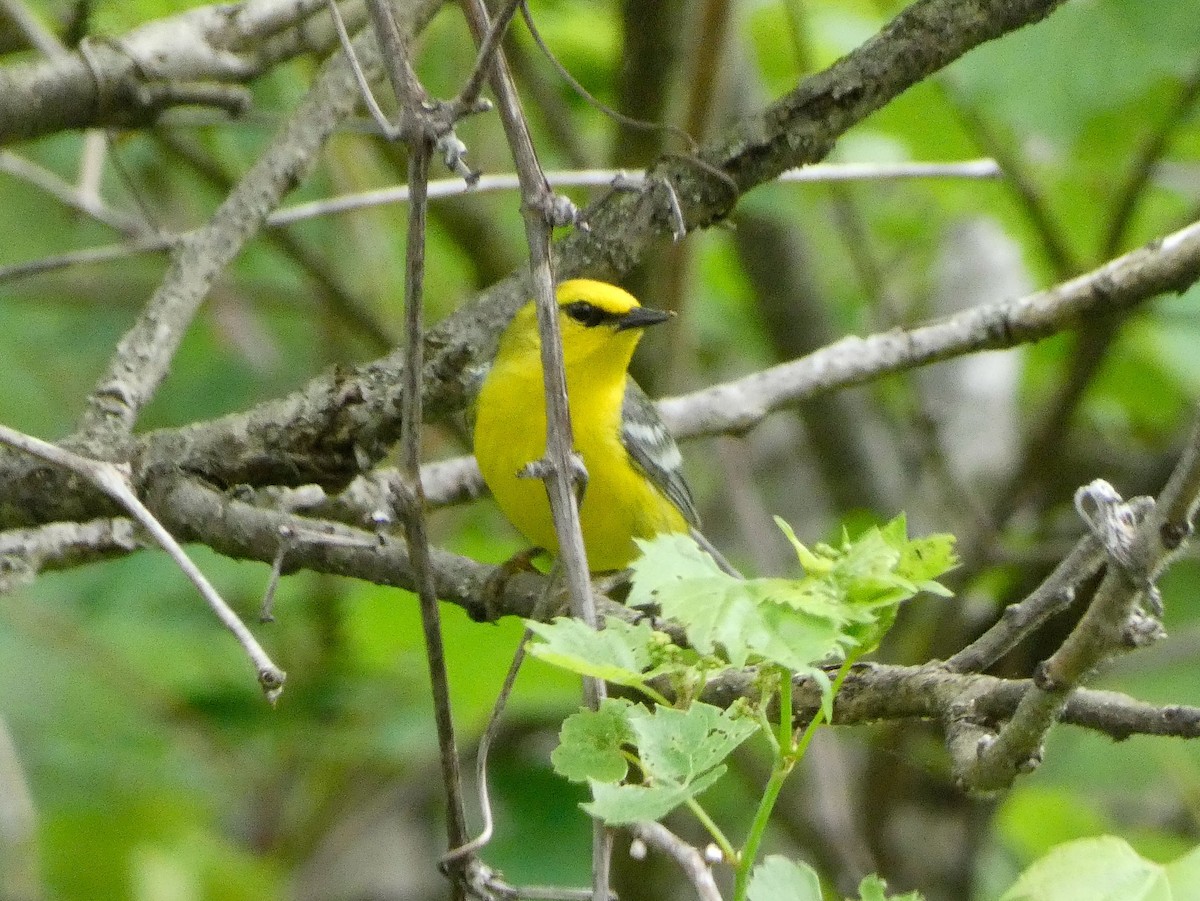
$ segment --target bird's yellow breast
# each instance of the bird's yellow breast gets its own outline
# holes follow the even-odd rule
[[[601,372],[568,362],[567,383],[576,448],[590,476],[579,515],[590,569],[595,572],[624,568],[639,554],[633,538],[649,538],[664,531],[687,531],[688,523],[680,512],[635,464],[620,441],[621,415],[628,359],[627,354],[616,377],[604,378]],[[538,479],[518,478],[517,473],[545,453],[546,429],[542,368],[525,357],[507,360],[501,354],[484,382],[477,403],[474,449],[482,473],[504,515],[533,543],[557,554],[558,544],[544,484]]]

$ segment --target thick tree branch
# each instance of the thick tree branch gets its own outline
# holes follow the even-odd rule
[[[30,529],[17,529],[0,532],[0,594],[11,591],[17,584],[31,580],[43,570],[54,570],[83,565],[114,556],[122,556],[144,547],[146,543],[137,536],[131,521],[126,518],[95,519],[88,522],[57,522]]]
[[[229,557],[272,563],[284,531],[292,536],[293,550],[288,553],[288,572],[300,568],[413,590],[417,584],[404,542],[387,535],[255,506],[167,472],[148,486],[147,507],[181,540],[200,542]],[[974,699],[974,713],[985,722],[998,723],[1010,717],[1032,682],[970,673],[956,673],[936,663],[913,667],[859,664],[850,674],[837,698],[834,723],[850,725],[890,720],[924,719],[939,720],[951,715],[952,705],[969,695]],[[1060,721],[1106,734],[1117,740],[1139,734],[1186,738],[1200,738],[1200,708],[1177,705],[1154,706],[1115,692],[1080,689],[1069,698]],[[439,597],[477,616],[533,616],[545,589],[545,577],[533,573],[519,572],[505,583],[502,595],[486,610],[481,603],[493,572],[493,567],[431,547],[432,574]],[[760,691],[752,671],[735,671],[709,686],[705,700],[725,707],[741,695],[757,699]],[[821,707],[821,687],[811,679],[797,679],[793,709],[798,722],[808,721]],[[601,614],[633,619],[641,614],[600,597]]]
[[[974,790],[993,791],[1007,787],[1018,774],[1039,763],[1041,744],[1074,692],[1093,669],[1111,657],[1143,645],[1162,635],[1159,624],[1139,611],[1144,606],[1154,617],[1162,614],[1154,581],[1192,532],[1196,507],[1200,500],[1200,424],[1199,420],[1180,460],[1156,504],[1140,498],[1125,504],[1107,484],[1093,483],[1077,493],[1077,507],[1087,517],[1109,557],[1106,572],[1086,612],[1060,647],[1037,668],[1033,686],[1024,694],[1011,719],[995,734],[979,723],[968,709],[951,720],[955,769],[960,779]]]
[[[660,402],[658,410],[680,438],[742,431],[752,427],[770,413],[825,392],[975,351],[1017,346],[1069,329],[1090,317],[1136,305],[1166,292],[1182,291],[1200,277],[1200,225],[1196,223],[1065,284],[1015,300],[966,311],[927,326],[844,339],[803,358],[731,382]],[[165,467],[200,476],[216,485],[316,485],[339,490],[351,482],[364,461],[380,460],[399,436],[403,353],[396,353],[353,369],[339,368],[316,378],[299,392],[220,419],[131,438],[111,451],[112,457],[133,461],[135,474]],[[64,482],[60,472],[8,455],[0,455],[0,480],[6,487],[0,527],[21,527],[57,519],[83,521],[115,513],[101,496]],[[482,489],[477,469],[469,458],[426,465],[423,480],[431,505],[477,498]],[[429,380],[471,380],[474,371],[426,369],[426,393],[446,391]],[[349,502],[349,509],[378,510],[369,499]],[[342,500],[328,499],[320,502],[346,507]]]
[[[154,123],[164,110],[176,105],[212,105],[235,113],[245,108],[250,98],[240,86],[281,61],[304,52],[325,52],[335,41],[329,28],[296,27],[324,5],[320,0],[249,0],[241,4],[220,4],[193,9],[172,17],[153,21],[115,39],[86,40],[76,52],[0,68],[0,145],[78,127],[133,127]]]
[[[1009,719],[1033,683],[1029,680],[1011,680],[987,675],[951,673],[935,662],[921,666],[857,664],[840,689],[834,708],[834,725],[854,725],[896,720],[944,720],[956,711],[956,706],[969,698],[974,715],[984,722],[997,723]],[[1073,694],[1062,711],[1061,722],[1105,734],[1117,741],[1137,734],[1190,739],[1200,738],[1200,708],[1179,705],[1155,706],[1114,691],[1080,689]],[[736,670],[710,685],[702,699],[725,708],[740,696],[755,700],[760,692],[753,672]],[[811,679],[796,679],[793,697],[793,711],[797,723],[808,722],[821,708],[821,687]]]
[[[1015,301],[982,306],[912,330],[896,330],[866,338],[848,337],[809,356],[750,375],[742,379],[661,402],[658,409],[677,436],[684,437],[738,431],[753,427],[768,413],[834,387],[844,387],[970,352],[1009,347],[1032,342],[1077,325],[1086,318],[1127,308],[1164,293],[1181,293],[1200,278],[1200,223],[1196,223],[1073,280]]]

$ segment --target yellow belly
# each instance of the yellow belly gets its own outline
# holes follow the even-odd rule
[[[597,406],[598,398],[571,397],[575,415],[575,445],[590,475],[580,512],[582,532],[591,572],[625,568],[639,553],[633,538],[649,538],[659,533],[687,531],[688,524],[678,509],[633,465],[619,439],[620,398],[622,393]],[[558,544],[544,484],[538,479],[517,478],[516,473],[544,454],[546,425],[540,396],[524,410],[506,409],[488,389],[495,389],[486,381],[479,400],[474,449],[484,478],[505,516],[533,543],[557,554]],[[603,417],[580,415],[603,408],[612,410],[615,404],[616,415]],[[508,396],[530,397],[529,393],[504,393]]]

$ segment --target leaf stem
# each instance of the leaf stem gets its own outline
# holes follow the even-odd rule
[[[674,705],[662,694],[657,691],[646,682],[638,681],[631,687],[635,687],[658,705],[665,708],[672,708]]]
[[[790,754],[777,754],[774,763],[770,777],[766,785],[752,824],[735,870],[735,884],[733,901],[745,901],[750,876],[760,843],[765,834],[773,809],[785,780],[794,766],[795,760]]]
[[[733,901],[745,901],[750,875],[774,807],[784,782],[797,762],[803,757],[816,731],[826,720],[824,708],[818,710],[806,727],[798,742],[793,742],[792,719],[792,689],[791,672],[783,671],[779,692],[779,715],[778,736],[768,731],[774,757],[771,775],[767,783],[736,867]],[[831,696],[835,699],[850,670],[860,655],[852,654],[843,662],[832,684]]]
[[[806,728],[793,752],[796,761],[802,758],[818,727],[826,722],[825,712],[823,708],[818,710]],[[832,684],[831,695],[835,704],[837,694],[845,680],[851,668],[861,655],[852,654],[848,656],[839,669]]]
[[[793,754],[795,749],[793,721],[792,700],[793,687],[791,671],[781,667],[780,674],[778,740],[779,746],[783,754],[789,756]]]
[[[733,862],[738,860],[738,854],[736,850],[720,828],[711,818],[694,797],[689,797],[686,801],[687,806],[707,830],[714,841],[721,850],[727,861]]]

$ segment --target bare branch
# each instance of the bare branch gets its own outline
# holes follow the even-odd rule
[[[139,539],[130,520],[123,518],[111,518],[79,523],[73,522],[56,522],[30,529],[17,529],[0,532],[0,595],[10,590],[19,582],[31,580],[42,571],[74,567],[110,557],[128,554],[144,546],[143,540]]]
[[[184,479],[158,477],[147,483],[146,500],[156,517],[182,541],[198,541],[231,558],[257,560],[269,566],[276,557],[281,534],[288,530],[296,538],[288,556],[292,566],[413,590],[417,587],[406,544],[390,536],[253,505]],[[851,672],[835,706],[835,723],[849,725],[891,720],[948,718],[953,704],[970,693],[975,699],[974,713],[986,724],[1008,719],[1032,683],[1028,680],[1010,680],[972,673],[955,673],[935,663],[917,667],[860,664]],[[1134,734],[1187,738],[1200,738],[1200,708],[1177,705],[1154,706],[1118,693],[1081,688],[1068,699],[1060,721],[1123,739]],[[431,547],[431,563],[438,596],[476,616],[535,616],[545,592],[546,577],[523,571],[512,576],[489,611],[477,604],[494,572],[494,567]],[[738,670],[709,685],[703,700],[726,707],[738,697],[758,698],[754,672]],[[795,686],[794,713],[798,723],[808,720],[821,708],[821,686],[812,679],[798,679]],[[597,598],[603,615],[631,619],[640,614],[602,597]]]
[[[241,5],[219,4],[196,8],[168,18],[152,21],[115,39],[85,41],[75,53],[56,53],[49,59],[0,67],[0,144],[44,135],[67,129],[94,126],[128,127],[153,123],[164,110],[179,103],[244,107],[249,98],[237,84],[255,77],[279,61],[302,52],[327,49],[328,40],[312,45],[304,34],[312,29],[295,29],[291,35],[280,34],[321,7],[315,0],[249,0]]]
[[[56,35],[45,26],[22,0],[0,0],[0,9],[26,40],[29,45],[48,57],[63,55],[66,51]]]
[[[993,179],[1000,173],[993,161],[982,159],[957,162],[901,163],[823,163],[784,172],[777,180],[787,183],[817,183],[851,181],[882,181],[906,179]],[[182,239],[180,234],[166,234],[127,243],[99,246],[0,267],[0,283],[76,265],[104,262],[144,253],[166,250]],[[318,217],[356,211],[394,203],[408,203],[410,193],[406,184],[286,206],[273,212],[266,218],[266,227],[274,228]],[[466,194],[518,190],[520,181],[515,174],[480,175],[472,184],[459,177],[430,181],[428,195],[429,200],[458,197]],[[632,186],[644,183],[645,173],[626,173],[621,170],[600,169],[592,170],[545,172],[551,188],[580,187],[610,187],[622,178]]]
[[[848,337],[806,357],[753,374],[742,379],[660,402],[659,411],[677,436],[684,437],[750,429],[770,412],[835,387],[844,387],[966,353],[1012,346],[1039,340],[1097,314],[1124,309],[1166,292],[1182,292],[1200,277],[1200,223],[1196,223],[1116,259],[1087,274],[1018,300],[979,307],[922,327],[873,335],[867,338]]]
[[[717,886],[711,870],[702,853],[696,848],[688,844],[660,823],[656,822],[642,822],[629,827],[629,832],[637,838],[671,857],[684,873],[695,889],[701,901],[722,901],[722,897]]]
[[[1108,556],[1108,569],[1087,611],[1057,651],[1037,668],[1033,686],[1025,693],[1011,719],[995,736],[983,731],[967,710],[959,718],[959,740],[953,743],[957,776],[970,788],[986,791],[1005,788],[1017,774],[1039,763],[1041,741],[1062,713],[1067,701],[1090,671],[1108,658],[1146,644],[1163,634],[1157,621],[1139,612],[1139,603],[1159,614],[1155,579],[1192,531],[1191,519],[1200,500],[1200,420],[1157,505],[1150,502],[1125,504],[1107,484],[1094,483],[1077,494],[1077,506],[1091,523]],[[1100,515],[1113,524],[1098,527]]]
[[[1051,617],[1066,608],[1075,599],[1075,592],[1079,584],[1095,575],[1103,565],[1104,557],[1100,544],[1092,535],[1083,537],[1047,578],[1027,598],[1006,608],[998,621],[980,637],[946,661],[946,668],[955,672],[979,672],[993,664]]]
[[[100,199],[89,192],[82,191],[53,172],[29,160],[8,151],[0,150],[0,172],[30,183],[69,207],[84,213],[98,221],[130,236],[140,236],[147,231],[146,224],[139,218],[108,207]]]
[[[0,441],[16,449],[66,469],[91,482],[127,510],[168,554],[193,583],[222,623],[235,636],[256,668],[259,681],[269,701],[274,702],[282,690],[286,675],[272,661],[250,631],[186,554],[174,538],[142,503],[130,487],[127,474],[114,464],[82,457],[72,452],[0,425]]]
[[[415,77],[393,8],[383,0],[367,0],[372,20],[385,54],[385,64],[401,107],[402,129],[409,147],[408,183],[412,194],[406,233],[405,312],[407,361],[402,399],[402,479],[393,483],[405,494],[399,507],[403,516],[406,539],[417,583],[426,656],[431,682],[443,785],[447,801],[446,829],[449,849],[459,848],[468,841],[460,765],[455,736],[438,598],[433,575],[420,474],[423,418],[421,380],[423,369],[424,319],[423,315],[427,203],[425,195],[433,139],[423,121],[427,114],[426,93]],[[456,882],[452,890],[453,898],[466,898],[462,886]]]
[[[526,236],[530,251],[530,271],[538,324],[546,410],[546,446],[541,476],[544,480],[559,546],[556,564],[564,574],[572,614],[595,629],[598,623],[579,517],[579,496],[587,478],[582,462],[574,450],[571,416],[568,402],[564,359],[555,297],[551,242],[552,227],[576,222],[577,212],[567,199],[553,195],[542,171],[511,75],[501,49],[494,45],[488,76],[521,185]],[[608,901],[611,839],[601,822],[593,822],[592,888],[594,901]],[[463,9],[482,56],[494,31],[483,0],[464,0]],[[597,710],[606,693],[602,679],[584,678],[584,694],[590,707]]]

